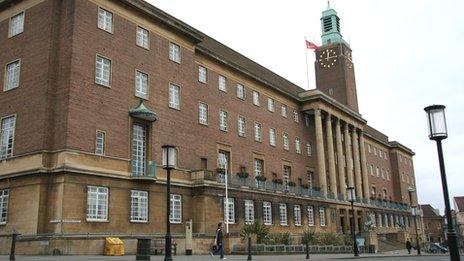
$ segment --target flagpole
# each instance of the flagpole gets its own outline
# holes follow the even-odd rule
[[[310,87],[309,78],[309,73],[308,58],[308,49],[306,45],[307,40],[305,36],[305,56],[306,66],[307,82],[307,87],[309,91]]]

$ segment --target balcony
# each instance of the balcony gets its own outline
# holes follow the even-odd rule
[[[132,180],[136,180],[150,182],[156,181],[156,169],[157,167],[156,162],[152,161],[150,161],[148,165],[148,169],[144,172],[142,173],[136,172],[132,172],[131,174],[131,178]]]

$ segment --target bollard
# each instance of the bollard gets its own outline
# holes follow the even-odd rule
[[[309,244],[310,243],[306,242],[306,258],[304,259],[310,259],[309,250]]]
[[[248,256],[247,261],[250,260],[252,260],[251,251],[251,238],[249,235],[248,240]]]
[[[15,257],[15,249],[17,237],[19,234],[15,232],[13,232],[12,237],[11,247],[10,256],[9,260],[16,260]]]

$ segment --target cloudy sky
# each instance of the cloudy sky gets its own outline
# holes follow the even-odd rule
[[[414,162],[420,204],[429,203],[443,212],[444,204],[435,142],[428,140],[424,107],[433,104],[446,104],[449,138],[444,141],[444,153],[450,196],[464,196],[464,174],[459,166],[464,157],[464,120],[463,114],[464,88],[464,15],[464,1],[458,0],[351,0],[331,0],[331,6],[340,14],[342,35],[352,45],[360,111],[369,124],[387,134],[391,140],[395,140],[415,150]],[[320,12],[327,7],[327,2],[322,0],[293,1],[207,0],[149,0],[149,2],[302,87],[307,89],[304,37],[320,43]],[[315,88],[313,63],[315,54],[309,53],[310,88]]]

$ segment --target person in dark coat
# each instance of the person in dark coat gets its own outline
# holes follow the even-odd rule
[[[215,239],[213,249],[214,250],[210,252],[210,254],[214,259],[214,254],[220,254],[220,259],[227,259],[224,257],[223,238],[222,223],[221,221],[218,225],[217,230],[216,228]]]
[[[411,242],[408,240],[406,242],[406,249],[408,250],[408,254],[411,254],[411,250],[412,246]]]

